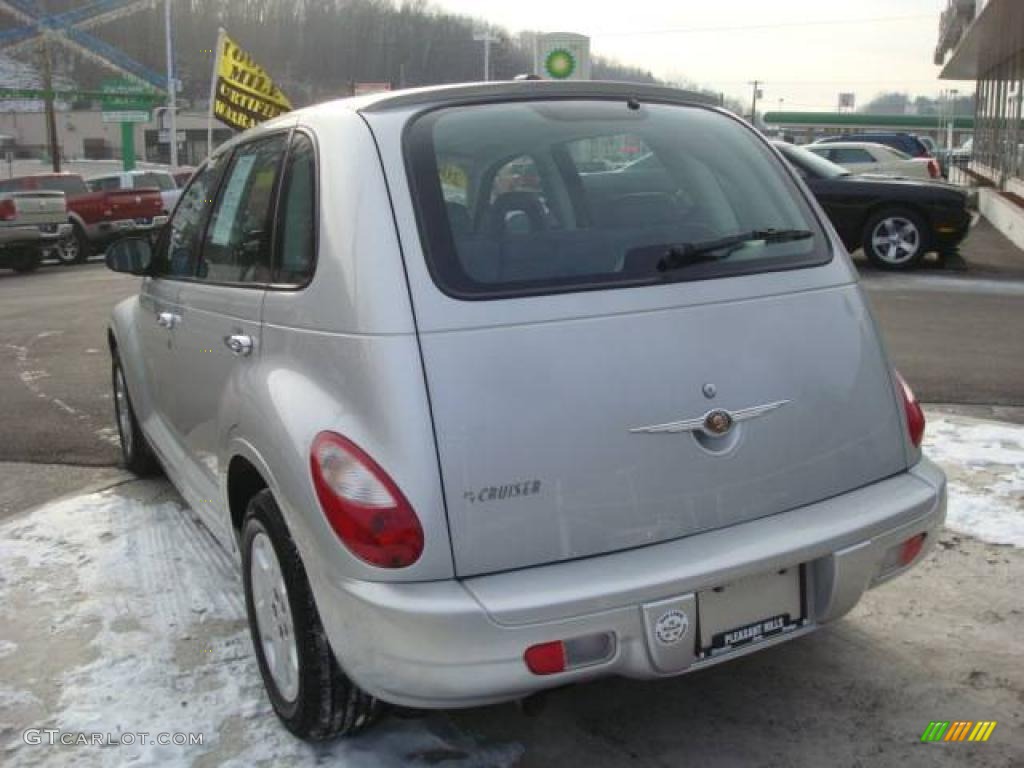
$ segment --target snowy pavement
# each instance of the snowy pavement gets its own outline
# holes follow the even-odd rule
[[[248,765],[315,762],[348,767],[452,764],[465,767],[514,765],[523,757],[524,748],[514,734],[484,737],[442,712],[418,720],[389,718],[362,738],[314,747],[297,741],[278,724],[262,689],[248,634],[242,591],[235,564],[162,481],[147,481],[54,503],[0,524],[0,764],[16,766],[81,765]],[[992,543],[1024,547],[1024,428],[942,414],[931,414],[926,451],[950,473],[949,529]],[[101,733],[108,746],[47,746],[25,743],[24,729],[58,729],[71,740]],[[159,744],[164,734],[202,734],[202,745]]]

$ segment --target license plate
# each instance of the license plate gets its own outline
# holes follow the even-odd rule
[[[140,226],[148,226],[152,225],[152,218],[137,218],[135,221],[136,224]]]
[[[38,227],[41,232],[49,234],[56,233],[58,229],[57,224],[43,224]]]
[[[802,565],[748,578],[697,594],[700,632],[700,651],[702,656],[713,655],[742,647],[791,630],[801,625],[804,619],[803,580]]]

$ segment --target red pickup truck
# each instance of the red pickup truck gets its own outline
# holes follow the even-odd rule
[[[0,181],[0,192],[18,192],[44,190],[65,192],[69,219],[73,227],[71,236],[63,240],[55,252],[62,262],[71,263],[84,261],[94,249],[101,249],[110,242],[124,235],[157,232],[167,221],[159,189],[145,189],[90,191],[83,177],[77,174],[64,173],[60,174],[39,174]]]

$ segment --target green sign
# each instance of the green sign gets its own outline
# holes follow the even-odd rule
[[[571,77],[577,68],[576,60],[572,53],[564,48],[560,48],[551,51],[547,56],[544,63],[546,72],[551,78],[558,79],[565,79]]]
[[[104,111],[141,111],[148,110],[155,103],[163,100],[163,95],[159,92],[142,89],[136,81],[126,78],[106,80],[101,87],[101,100]]]
[[[80,90],[58,91],[49,91],[38,89],[8,89],[0,88],[0,100],[44,100],[48,98],[63,101],[87,101],[126,100],[130,101],[133,108],[137,106],[142,109],[148,109],[164,100],[163,94],[156,91],[144,91],[136,89],[132,94],[113,94],[101,91]]]

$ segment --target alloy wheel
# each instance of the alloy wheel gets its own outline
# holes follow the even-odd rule
[[[293,620],[282,570],[270,538],[267,534],[261,531],[254,536],[251,543],[250,560],[250,578],[253,603],[260,643],[267,668],[281,697],[288,702],[294,701],[298,694],[299,683],[298,654]]]
[[[872,233],[871,242],[877,257],[888,264],[895,265],[900,265],[910,261],[915,258],[922,246],[920,233],[916,224],[909,219],[899,216],[892,216],[883,219],[877,224]]]

